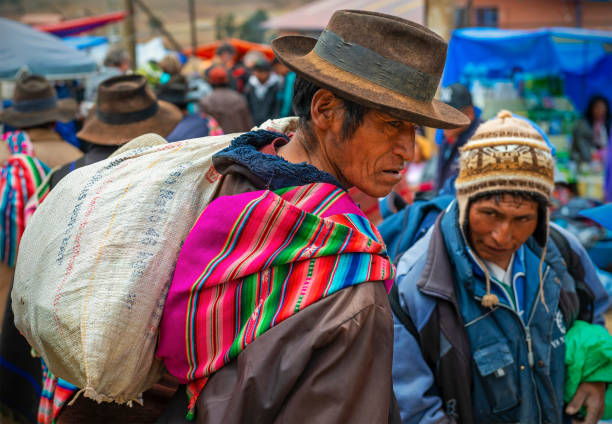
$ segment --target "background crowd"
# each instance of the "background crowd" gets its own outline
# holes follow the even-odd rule
[[[278,60],[253,50],[240,58],[232,44],[220,44],[209,67],[191,67],[182,55],[172,54],[133,73],[128,53],[120,48],[110,49],[97,75],[63,85],[25,72],[17,78],[12,99],[0,113],[4,133],[0,156],[3,165],[0,183],[0,215],[5,219],[0,228],[0,304],[2,310],[0,340],[0,402],[12,411],[0,411],[16,421],[35,410],[38,417],[25,416],[27,422],[87,422],[95,405],[93,400],[77,397],[78,388],[56,376],[28,353],[31,348],[15,327],[10,292],[21,237],[30,218],[53,188],[71,172],[125,152],[127,142],[149,133],[159,134],[164,140],[142,138],[128,148],[247,132],[251,148],[276,156],[296,133],[310,140],[303,123],[311,119],[311,99],[294,98],[294,92],[317,91]],[[414,156],[408,154],[395,172],[401,174],[391,193],[378,196],[360,189],[376,185],[373,179],[351,186],[349,193],[373,225],[378,225],[392,261],[400,265],[398,282],[419,280],[426,260],[423,240],[415,250],[408,250],[427,233],[427,244],[440,228],[457,236],[449,250],[452,266],[484,271],[486,285],[482,306],[494,308],[484,298],[508,293],[492,295],[487,268],[474,260],[463,233],[470,202],[499,200],[496,196],[513,196],[533,203],[541,223],[520,244],[531,255],[532,249],[544,262],[549,221],[561,227],[587,267],[587,284],[594,288],[590,320],[601,325],[609,302],[605,292],[612,294],[612,263],[609,259],[611,231],[580,213],[584,210],[612,200],[612,118],[607,93],[592,95],[582,115],[571,128],[570,160],[581,171],[599,167],[604,178],[601,198],[594,199],[578,187],[581,181],[568,181],[554,157],[556,147],[545,130],[528,120],[504,111],[487,123],[467,84],[455,83],[440,89],[439,98],[446,106],[466,116],[434,134],[425,128],[426,120],[415,125]],[[516,128],[521,129],[521,141],[533,147],[528,154],[516,147],[517,164],[523,165],[537,156],[545,158],[535,182],[519,182],[521,194],[516,196],[514,183],[492,191],[456,192],[466,182],[467,154],[471,144],[489,154]],[[285,179],[304,183],[311,172],[303,161],[284,176],[286,162],[276,157],[274,163],[252,165],[236,159],[243,151],[221,154],[207,179],[211,182],[222,174],[239,175],[238,182],[228,178],[216,194],[236,195],[270,186],[249,186],[269,175],[277,175],[278,190],[286,188]],[[408,381],[417,373],[412,369],[405,372],[399,359],[394,364],[395,389],[403,420],[430,400],[435,413],[446,417],[456,407],[438,405],[445,397],[431,394],[427,384],[417,387],[400,379],[403,372]],[[132,422],[159,416],[176,391],[178,382],[170,379],[145,392],[145,404],[153,407],[135,412],[126,408],[108,412],[105,419]],[[418,357],[430,347],[420,345],[431,325],[431,310],[438,307],[405,287],[399,296],[417,299],[410,305],[422,319],[413,333],[396,337],[394,356],[402,343]],[[509,263],[526,269],[508,276],[502,268],[498,280],[518,278],[540,280],[538,296],[554,296],[553,284],[531,262],[528,267],[514,250]],[[459,293],[464,321],[474,323],[482,310],[468,302],[471,293]],[[491,346],[481,335],[487,332],[476,325],[466,332],[471,344],[484,351]],[[474,404],[486,409],[493,403],[504,403],[504,399],[485,400],[488,388],[476,387]],[[352,112],[362,117],[347,130],[354,137],[368,111],[360,104]],[[507,363],[482,377],[502,379]],[[526,243],[532,234],[545,240],[534,247]],[[76,402],[56,420],[58,412],[71,398]],[[325,89],[340,107],[350,109],[346,102]],[[534,305],[544,322],[556,318]],[[501,172],[493,171],[487,184],[498,184]],[[530,308],[512,304],[520,316],[531,312]],[[550,411],[563,402],[551,395]],[[554,337],[562,338],[566,328],[559,324]],[[563,354],[557,352],[555,366],[563,367]],[[473,141],[480,138],[492,143],[484,148]],[[465,398],[460,413],[474,407]],[[445,208],[449,212],[444,221],[437,218]],[[277,119],[298,116],[299,124],[292,121]],[[519,174],[507,171],[507,182]],[[359,153],[343,152],[356,161]],[[563,261],[562,253],[555,252],[554,260]],[[435,378],[428,368],[423,379]],[[508,331],[514,331],[514,321],[508,320]],[[509,157],[498,154],[497,165]],[[455,381],[449,390],[460,392]],[[453,281],[452,271],[443,277]],[[538,343],[547,346],[546,335]],[[487,174],[484,167],[475,173]],[[508,303],[516,300],[511,292]],[[566,271],[554,269],[560,275]]]

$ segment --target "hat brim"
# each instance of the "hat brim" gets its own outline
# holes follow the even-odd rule
[[[582,210],[579,214],[596,222],[607,229],[612,231],[612,203],[608,203],[597,207],[588,209]]]
[[[55,108],[43,111],[31,112],[20,112],[11,107],[5,109],[0,112],[0,122],[16,128],[24,128],[31,127],[53,122],[69,122],[73,120],[76,115],[77,109],[77,102],[73,99],[59,99]]]
[[[81,131],[77,133],[77,137],[83,140],[94,144],[105,145],[121,145],[137,137],[146,133],[156,133],[164,137],[168,136],[176,126],[182,120],[182,113],[176,106],[162,100],[158,100],[159,107],[156,114],[144,120],[128,124],[114,125],[108,124],[99,120],[95,112],[95,108],[91,111]]]
[[[283,36],[272,41],[272,47],[278,59],[289,68],[306,79],[347,99],[371,108],[379,110],[416,124],[436,128],[449,129],[469,125],[470,121],[468,117],[458,110],[440,101],[433,99],[429,102],[420,101],[398,93],[369,81],[363,78],[348,72],[320,58],[313,50],[317,40],[313,38],[301,36]]]

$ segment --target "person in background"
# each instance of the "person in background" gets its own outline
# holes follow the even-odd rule
[[[469,90],[464,84],[456,83],[441,89],[440,96],[440,100],[451,106],[460,110],[470,119],[470,124],[459,128],[443,130],[443,138],[438,151],[436,177],[434,183],[434,190],[438,192],[443,191],[448,194],[454,194],[454,188],[453,184],[458,172],[458,161],[460,149],[474,133],[481,121],[476,115]]]
[[[201,112],[215,119],[224,132],[228,134],[248,131],[254,126],[246,99],[243,95],[234,90],[229,87],[229,74],[227,69],[220,65],[216,65],[209,70],[208,75],[208,82],[213,88],[212,94],[200,99],[199,106]]]
[[[255,125],[259,125],[269,119],[280,117],[280,111],[282,104],[282,93],[283,87],[281,78],[276,74],[271,72],[271,64],[265,59],[256,63],[253,68],[253,74],[249,79],[244,91],[251,114]]]
[[[579,120],[574,127],[572,135],[571,154],[572,159],[580,163],[589,163],[593,158],[593,154],[607,147],[610,136],[611,117],[610,104],[606,97],[600,95],[596,95],[591,97],[585,112],[584,117]]]
[[[208,69],[205,73],[206,80],[208,77],[208,73],[212,68],[215,65],[223,65],[229,72],[230,81],[229,82],[229,87],[233,88],[239,92],[242,93],[250,76],[249,69],[236,59],[236,50],[230,43],[222,43],[217,49],[215,53],[214,65]]]
[[[169,79],[180,74],[182,69],[182,65],[179,59],[175,53],[166,56],[159,62],[159,66],[163,73],[167,74]],[[165,83],[165,80],[160,82]]]
[[[147,83],[145,77],[138,75],[124,75],[111,78],[101,83],[98,89],[98,98],[95,108],[88,117],[78,137],[92,146],[82,158],[52,173],[49,182],[51,190],[69,173],[76,169],[104,160],[129,141],[145,133],[156,133],[166,138],[177,125],[183,116],[179,108],[170,103],[158,99]],[[143,395],[145,406],[138,409],[116,404],[106,408],[109,404],[100,404],[87,398],[74,396],[79,389],[63,380],[56,377],[46,369],[43,376],[43,390],[40,397],[38,423],[46,423],[139,422],[144,417],[159,415],[160,411],[150,404],[159,399],[169,398],[172,394],[171,385],[162,387],[157,385]],[[3,339],[0,345],[5,343]]]
[[[280,111],[280,117],[292,116],[292,112],[291,108],[293,96],[294,84],[296,76],[295,72],[291,71],[281,62],[275,58],[272,63],[272,68],[274,72],[281,77],[283,81],[282,98],[282,103]]]
[[[577,319],[603,325],[609,299],[584,249],[575,237],[550,222],[549,202],[554,185],[554,160],[549,146],[537,130],[524,119],[516,118],[508,111],[501,111],[496,117],[482,124],[461,150],[458,176],[455,182],[457,197],[439,217],[432,228],[401,257],[397,270],[397,306],[393,310],[395,323],[394,340],[393,383],[403,423],[565,423],[584,406],[586,410],[585,423],[595,424],[603,414],[605,384],[600,382],[581,383],[570,402],[564,405],[565,333]]]
[[[155,94],[148,85],[145,77],[136,74],[113,77],[102,82],[98,88],[98,97],[95,107],[86,119],[82,129],[76,134],[80,139],[89,144],[87,152],[82,158],[66,165],[51,175],[51,187],[55,186],[65,175],[77,168],[91,164],[105,159],[123,144],[140,135],[150,132],[156,133],[164,137],[168,136],[181,120],[183,116],[179,108],[172,104],[162,100],[158,100]]]
[[[75,117],[77,106],[74,99],[58,99],[51,83],[44,77],[37,75],[27,75],[20,78],[16,84],[11,106],[0,112],[0,121],[6,126],[26,133],[33,146],[33,154],[42,161],[50,168],[61,166],[82,156],[82,152],[77,148],[61,138],[54,128],[58,121],[65,122],[71,121]]]
[[[266,59],[264,54],[257,50],[249,50],[242,58],[242,63],[249,72],[250,73],[256,63],[262,60]]]
[[[85,80],[85,85],[84,104],[80,113],[85,116],[96,100],[97,88],[101,83],[111,77],[125,74],[131,69],[131,59],[127,50],[114,46],[108,49],[108,51],[103,62],[103,66],[94,76],[88,76]]]
[[[607,98],[601,95],[594,95],[590,99],[584,115],[574,126],[572,134],[572,142],[570,152],[571,158],[580,165],[585,164],[591,166],[594,162],[602,163],[604,170],[604,199],[607,201],[612,201],[612,148],[610,148],[610,141],[612,140],[610,103]]]
[[[23,75],[16,83],[11,106],[0,113],[0,120],[8,130],[3,134],[0,149],[0,197],[2,201],[0,205],[0,237],[2,241],[0,252],[0,308],[2,312],[0,337],[9,341],[0,343],[0,422],[35,421],[40,389],[41,370],[40,360],[31,358],[29,346],[14,327],[10,307],[5,309],[5,304],[10,306],[9,295],[20,238],[25,228],[25,204],[43,181],[50,168],[61,166],[71,161],[79,159],[83,154],[80,150],[61,138],[54,128],[57,122],[72,120],[76,112],[76,102],[71,99],[59,100],[51,83],[40,75]]]
[[[222,135],[223,132],[216,120],[212,117],[204,113],[188,114],[188,84],[186,78],[180,75],[175,75],[165,84],[159,85],[156,90],[158,99],[171,103],[178,107],[183,114],[183,118],[166,138],[168,142],[218,135]]]

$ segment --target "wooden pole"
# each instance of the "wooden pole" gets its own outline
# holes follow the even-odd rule
[[[195,0],[188,0],[189,6],[190,27],[191,31],[191,48],[192,46],[191,56],[196,57],[197,41],[196,15],[195,4]]]
[[[159,29],[162,33],[168,40],[172,46],[173,49],[177,51],[182,52],[183,48],[172,35],[172,34],[167,31],[163,25],[163,21],[156,16],[148,7],[142,0],[132,0],[147,14],[149,18],[158,22],[159,22]]]
[[[127,43],[128,51],[130,55],[131,61],[131,68],[134,72],[137,68],[136,45],[135,20],[134,12],[135,13],[133,0],[125,0],[125,8],[127,15],[125,22],[125,35]]]
[[[454,18],[455,4],[454,0],[425,0],[425,20],[426,26],[441,36],[447,41],[449,40],[454,27]]]

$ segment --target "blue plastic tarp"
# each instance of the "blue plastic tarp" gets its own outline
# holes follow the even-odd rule
[[[75,36],[73,37],[65,37],[61,39],[64,43],[78,50],[81,50],[109,43],[108,40],[105,36]]]
[[[442,85],[447,86],[456,82],[462,82],[462,75],[465,69],[472,67],[486,68],[489,74],[499,77],[517,69],[523,72],[538,74],[560,74],[564,81],[565,93],[579,110],[583,110],[592,94],[601,94],[612,100],[612,31],[589,30],[577,28],[545,28],[537,30],[511,30],[484,28],[466,28],[454,31],[449,45]]]
[[[56,36],[41,32],[23,24],[4,18],[0,18],[0,79],[15,79],[21,70],[26,70],[34,74],[42,75],[50,79],[68,79],[83,76],[95,71],[97,67],[96,63],[84,53],[64,43]]]

